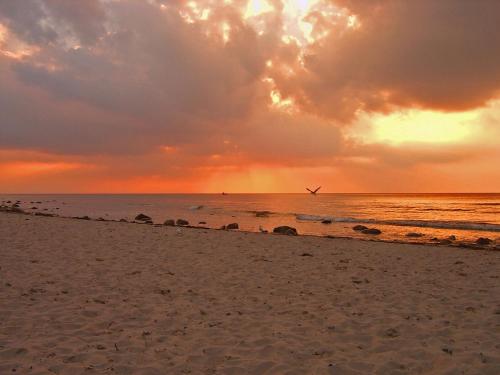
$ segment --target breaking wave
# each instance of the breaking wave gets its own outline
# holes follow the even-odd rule
[[[336,217],[315,215],[299,214],[294,215],[298,221],[303,221],[320,222],[324,220],[330,220],[334,222],[359,223],[364,224],[375,224],[401,226],[437,228],[444,229],[471,230],[500,232],[500,224],[478,222],[458,221],[443,221],[421,220],[387,220],[369,219],[346,217]]]

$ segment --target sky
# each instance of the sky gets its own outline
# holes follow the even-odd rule
[[[324,192],[500,192],[500,5],[500,1],[486,0],[372,0],[91,0],[72,2],[64,0],[0,0],[0,193],[38,193],[305,192],[305,187],[322,186]]]

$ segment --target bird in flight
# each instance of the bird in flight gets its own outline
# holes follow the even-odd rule
[[[308,190],[311,194],[316,195],[317,193],[321,188],[321,186],[315,189],[316,190],[311,190],[308,188],[305,189]]]

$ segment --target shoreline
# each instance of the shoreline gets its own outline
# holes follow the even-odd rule
[[[446,247],[477,250],[492,251],[500,251],[500,244],[495,244],[496,240],[492,240],[491,244],[478,244],[473,242],[453,241],[445,243],[430,240],[427,242],[407,241],[380,239],[373,235],[369,235],[365,238],[345,236],[326,235],[306,234],[302,234],[298,233],[297,235],[303,237],[308,237],[350,240],[368,242],[378,242],[392,244],[405,244],[437,247],[441,248]],[[163,224],[149,223],[137,221],[108,219],[102,218],[92,218],[87,216],[83,217],[65,216],[52,213],[36,212],[29,212],[22,209],[16,209],[12,210],[12,207],[6,206],[0,206],[0,214],[13,214],[43,217],[54,217],[72,220],[84,220],[102,222],[110,222],[125,223],[143,225],[151,225],[155,227],[163,227],[168,225]],[[235,231],[243,233],[269,234],[273,235],[278,234],[272,232],[262,233],[237,229],[212,228],[198,225],[174,225],[172,227],[221,231]]]

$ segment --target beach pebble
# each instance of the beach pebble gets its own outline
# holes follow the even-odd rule
[[[449,348],[445,347],[441,349],[443,350],[442,351],[450,355],[454,354],[453,353],[453,350]]]
[[[352,228],[355,231],[361,231],[366,230],[369,228],[363,225],[357,225]]]
[[[49,213],[37,212],[36,211],[35,216],[51,217],[54,217],[55,215]]]
[[[371,228],[362,230],[362,231],[363,234],[378,235],[382,233],[379,229],[374,228]]]
[[[164,225],[167,226],[175,226],[175,220],[171,219],[168,219],[164,221]]]
[[[385,336],[392,338],[396,338],[396,337],[400,336],[400,334],[396,329],[392,328],[385,330]]]
[[[227,225],[226,228],[226,229],[230,230],[239,229],[239,227],[238,223],[231,223]]]
[[[447,239],[451,241],[455,241],[456,240],[456,236],[454,235],[450,235]]]
[[[183,219],[177,219],[176,224],[176,225],[181,226],[185,226],[189,225],[189,222],[187,220]]]
[[[423,235],[425,234],[414,232],[410,232],[406,234],[406,237],[417,238],[425,236]]]
[[[476,240],[476,244],[481,245],[488,245],[492,243],[492,240],[488,238],[485,238],[481,237]]]
[[[283,234],[290,235],[297,235],[298,233],[296,229],[296,228],[291,227],[287,226],[281,226],[273,229],[273,233]]]
[[[140,221],[150,221],[152,220],[151,217],[150,217],[146,215],[141,213],[142,214],[137,215],[135,218],[135,220]]]
[[[18,207],[20,206],[13,205],[12,207],[8,208],[7,209],[8,212],[24,214],[26,212],[20,208]]]

